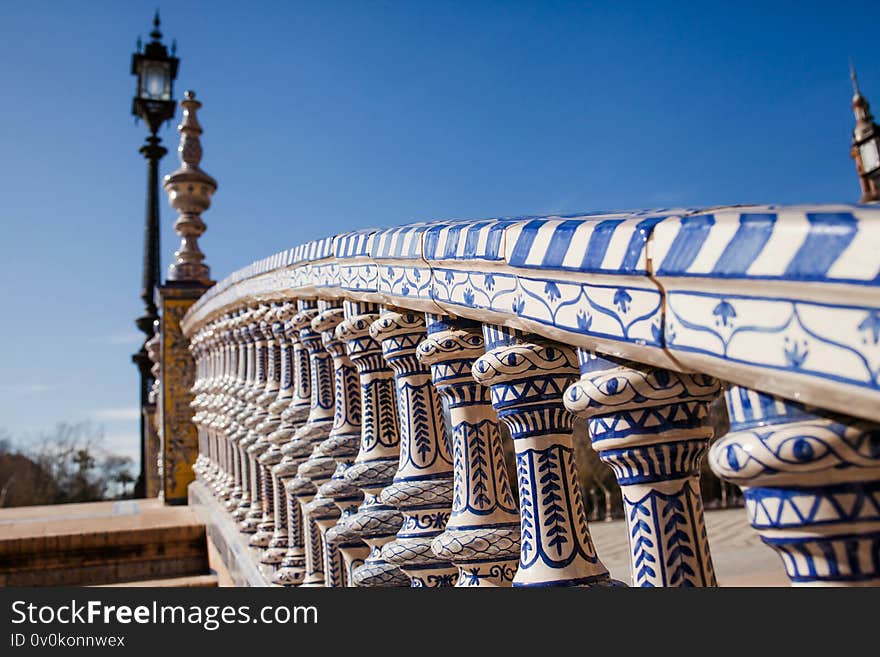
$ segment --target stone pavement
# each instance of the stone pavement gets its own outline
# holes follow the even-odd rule
[[[722,510],[707,510],[706,517],[708,537],[719,586],[790,586],[781,559],[773,550],[762,543],[754,530],[749,526],[745,510],[739,508]],[[590,523],[591,532],[600,558],[615,578],[626,583],[631,582],[629,552],[626,525],[622,519],[610,522],[594,521]]]
[[[189,507],[166,507],[157,499],[149,499],[0,509],[0,585],[37,586],[68,585],[95,585],[121,583],[147,583],[158,586],[195,586],[216,585],[216,579],[208,571],[208,550],[204,526]]]

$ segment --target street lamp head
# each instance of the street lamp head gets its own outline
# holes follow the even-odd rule
[[[131,74],[137,76],[136,94],[133,101],[132,113],[145,121],[154,135],[165,121],[174,118],[176,104],[173,97],[173,83],[176,78],[179,61],[173,52],[169,55],[168,50],[161,40],[162,34],[159,28],[159,16],[157,11],[154,20],[154,28],[150,35],[152,39],[141,51],[140,43],[132,57]]]

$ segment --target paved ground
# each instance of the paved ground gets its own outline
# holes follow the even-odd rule
[[[708,511],[706,516],[708,537],[718,580],[721,586],[789,586],[780,557],[770,548],[763,544],[754,530],[749,526],[744,508]],[[630,583],[629,550],[624,520],[609,522],[591,522],[591,531],[599,556],[614,578]]]
[[[45,536],[139,529],[197,524],[199,520],[192,509],[184,506],[164,506],[158,498],[121,501],[22,507],[0,509],[0,540]]]

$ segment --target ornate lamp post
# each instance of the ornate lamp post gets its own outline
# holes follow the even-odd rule
[[[165,45],[161,41],[160,22],[157,10],[153,23],[154,28],[150,35],[152,39],[142,50],[139,38],[137,50],[132,57],[131,74],[137,76],[136,95],[133,100],[132,113],[146,122],[151,133],[139,151],[148,161],[148,181],[141,297],[145,305],[145,313],[134,322],[145,335],[145,341],[152,337],[154,321],[158,319],[155,291],[160,279],[159,242],[159,180],[158,167],[159,161],[168,151],[160,145],[161,139],[156,135],[163,122],[174,118],[176,104],[173,98],[173,83],[176,77],[179,61],[174,55],[175,47],[173,43],[170,56]],[[140,371],[140,405],[142,409],[148,402],[148,395],[152,384],[151,365],[146,348],[143,344],[140,350],[131,357]],[[140,433],[141,447],[141,471],[135,487],[135,497],[145,496],[146,467],[145,456],[147,451],[145,442],[147,433],[142,413]]]

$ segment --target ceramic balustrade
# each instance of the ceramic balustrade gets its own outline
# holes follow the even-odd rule
[[[443,532],[432,541],[432,550],[439,558],[453,563],[459,570],[456,586],[478,586],[487,587],[510,586],[515,575],[520,546],[519,513],[507,474],[497,416],[491,404],[488,390],[473,379],[472,368],[475,360],[485,354],[485,344],[480,325],[472,321],[426,314],[427,338],[419,343],[417,356],[422,364],[430,366],[434,386],[445,401],[448,408],[454,468],[451,514]]]
[[[701,462],[714,432],[709,407],[720,392],[719,381],[706,375],[681,373],[598,355],[586,350],[578,350],[581,378],[570,386],[565,395],[565,405],[574,414],[587,418],[592,446],[613,470],[621,489],[630,547],[632,580],[635,586],[716,586],[716,580],[708,542],[699,482]]]
[[[381,230],[356,231],[304,244],[247,266],[207,291],[181,322],[198,368],[192,406],[201,446],[194,473],[252,533],[272,520],[271,541],[295,574],[281,583],[316,583],[362,586],[438,582],[483,586],[596,585],[613,584],[595,552],[575,471],[571,413],[587,418],[590,445],[618,477],[629,535],[632,583],[640,586],[715,585],[699,489],[699,468],[709,440],[718,438],[708,457],[715,473],[743,489],[750,520],[765,542],[779,552],[794,584],[877,583],[878,466],[880,307],[875,298],[880,274],[880,208],[837,206],[743,207],[422,223]],[[319,441],[301,439],[314,389],[307,350],[279,313],[297,303],[334,319],[327,325],[308,319],[333,370],[335,419]],[[497,419],[508,427],[516,458],[518,511],[504,473]],[[714,437],[712,405],[722,386],[726,382],[731,430]]]

